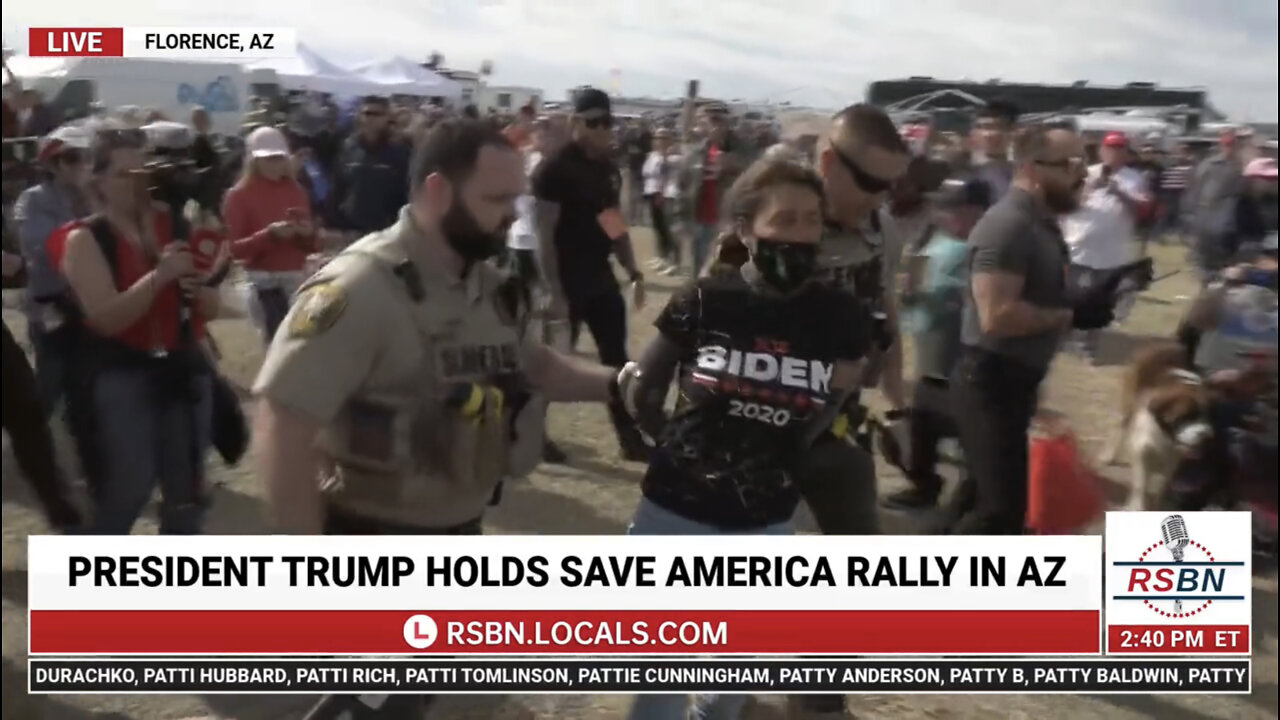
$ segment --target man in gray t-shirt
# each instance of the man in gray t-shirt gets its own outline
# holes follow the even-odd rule
[[[1015,186],[1004,198],[990,209],[974,229],[970,238],[970,271],[981,276],[972,286],[964,311],[961,337],[963,344],[1011,359],[1032,372],[1042,375],[1046,372],[1059,344],[1069,318],[1062,310],[1066,305],[1066,249],[1054,215],[1030,192]],[[980,285],[989,292],[996,283],[1011,294],[1017,279],[1018,294],[1006,302],[1017,302],[1026,318],[1021,324],[1004,319],[1012,308],[1000,307],[986,319],[982,317],[983,306],[975,300]]]
[[[1014,180],[1010,192],[987,212],[970,234],[970,283],[962,325],[963,352],[951,379],[953,410],[964,420],[959,429],[968,472],[947,513],[947,529],[956,534],[1020,534],[1024,528],[1027,495],[1028,431],[1036,407],[1038,390],[1064,333],[1069,329],[1103,328],[1112,321],[1116,280],[1109,278],[1085,291],[1072,293],[1066,286],[1067,251],[1056,218],[1077,208],[1087,169],[1082,142],[1076,131],[1059,125],[1029,127],[1016,148]]]

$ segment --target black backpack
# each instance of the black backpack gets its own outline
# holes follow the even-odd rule
[[[94,383],[99,372],[106,366],[125,364],[150,366],[174,379],[174,387],[191,373],[204,373],[210,376],[212,384],[212,443],[228,466],[234,466],[247,451],[249,442],[248,426],[235,391],[198,348],[191,348],[167,361],[162,361],[110,338],[106,338],[88,329],[77,301],[68,289],[56,302],[66,321],[59,331],[63,336],[60,340],[74,364],[74,371],[70,373],[66,390],[67,417],[88,482],[95,495],[100,491],[102,460],[97,446],[94,413]],[[109,267],[114,281],[118,268],[116,257],[117,239],[104,215],[93,215],[85,222]]]

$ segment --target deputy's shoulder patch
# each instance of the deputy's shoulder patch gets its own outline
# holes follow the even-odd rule
[[[321,281],[304,288],[297,294],[288,329],[289,337],[302,339],[317,336],[331,329],[347,307],[348,299],[346,291],[332,281]]]

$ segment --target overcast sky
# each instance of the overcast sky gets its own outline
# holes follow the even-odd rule
[[[350,65],[396,54],[422,60],[432,49],[443,53],[449,66],[473,70],[485,58],[494,61],[494,83],[542,87],[552,100],[579,83],[612,87],[611,69],[623,94],[672,96],[682,93],[685,79],[701,78],[706,96],[789,101],[834,108],[861,98],[869,81],[913,75],[984,80],[1116,83],[1145,80],[1169,86],[1207,86],[1214,104],[1238,120],[1273,121],[1277,118],[1277,5],[1275,0],[776,0],[260,0],[256,2],[155,2],[151,0],[54,0],[50,2],[5,2],[3,21],[5,46],[23,50],[28,26],[285,26],[297,28],[302,41],[333,61]]]

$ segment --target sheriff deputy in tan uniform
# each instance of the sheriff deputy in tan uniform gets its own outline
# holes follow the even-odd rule
[[[410,202],[394,226],[363,238],[337,256],[300,288],[291,311],[273,340],[253,389],[259,401],[254,429],[260,475],[266,480],[273,517],[283,532],[347,534],[477,534],[484,512],[504,479],[524,477],[541,458],[545,401],[607,401],[618,397],[618,371],[557,353],[525,334],[526,311],[508,279],[484,261],[502,249],[514,214],[514,201],[526,189],[522,158],[498,131],[479,121],[444,122],[424,136],[412,162]]]

